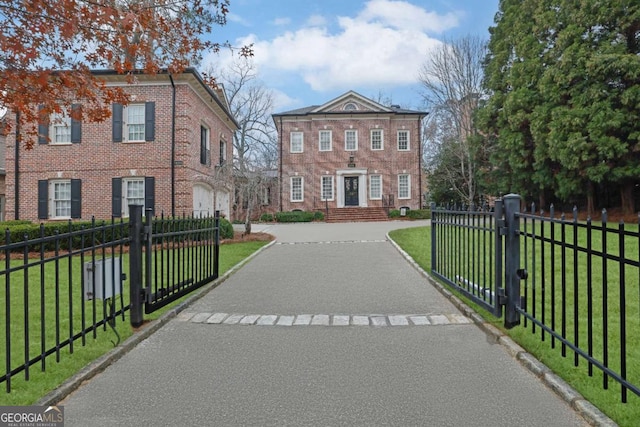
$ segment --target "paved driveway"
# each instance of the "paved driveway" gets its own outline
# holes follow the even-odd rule
[[[385,237],[387,230],[421,223],[391,222],[360,224],[296,224],[274,225],[265,230],[278,236],[278,242],[254,258],[219,287],[210,292],[64,401],[67,426],[118,426],[135,424],[165,426],[578,426],[587,424],[548,388],[491,340],[413,269]]]

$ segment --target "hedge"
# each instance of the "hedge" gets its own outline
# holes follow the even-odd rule
[[[324,220],[324,213],[320,211],[313,212],[297,211],[293,211],[289,212],[277,212],[275,215],[275,220],[278,222],[305,222],[320,221]]]
[[[69,250],[69,238],[59,239],[51,238],[59,234],[76,233],[71,236],[71,246],[77,249],[83,247],[87,248],[94,245],[118,240],[129,235],[129,229],[128,220],[123,220],[117,220],[113,223],[109,221],[98,221],[94,223],[86,221],[52,222],[37,224],[26,221],[8,221],[0,223],[0,226],[4,225],[4,230],[0,234],[0,245],[5,245],[7,241],[6,237],[8,231],[10,242],[15,243],[27,240],[38,240],[44,238],[44,242],[34,242],[28,249],[32,251],[40,251],[43,243],[42,251],[56,251],[56,240],[58,245],[57,250]],[[233,225],[227,220],[221,217],[220,222],[220,239],[232,239],[234,235]],[[165,219],[166,225],[162,225],[161,229],[169,226],[169,221]],[[95,225],[95,233],[90,232]],[[80,233],[81,229],[85,232]]]

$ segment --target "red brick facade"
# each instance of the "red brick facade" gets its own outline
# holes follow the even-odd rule
[[[127,202],[126,188],[113,190],[115,186],[130,179],[152,178],[150,187],[145,186],[145,201],[152,203],[156,214],[179,215],[203,214],[218,209],[228,216],[231,212],[230,200],[233,190],[230,168],[232,157],[232,134],[238,126],[230,114],[224,97],[209,89],[194,70],[188,70],[170,78],[169,74],[139,75],[135,84],[127,84],[122,76],[109,72],[96,73],[110,85],[122,85],[131,96],[131,105],[153,104],[154,111],[145,109],[146,131],[153,135],[153,140],[138,142],[126,142],[126,122],[123,142],[114,142],[114,128],[117,115],[101,123],[82,122],[80,143],[57,144],[47,140],[36,142],[30,151],[20,147],[18,158],[19,173],[16,178],[15,126],[6,141],[6,193],[6,218],[35,220],[52,219],[64,219],[65,215],[55,215],[56,196],[51,186],[45,191],[46,183],[74,180],[80,189],[79,218],[109,219],[113,215],[126,214],[126,207],[115,213],[114,200],[120,194],[122,206]],[[203,127],[208,132],[209,148],[206,164],[202,164],[201,141]],[[220,167],[220,143],[223,143],[227,167]],[[19,213],[15,212],[16,196],[19,201]],[[42,216],[46,202],[47,218]],[[45,202],[43,194],[49,198]]]
[[[301,210],[308,211],[326,208],[342,208],[347,206],[370,207],[383,207],[383,200],[394,199],[394,207],[421,208],[422,189],[420,129],[422,120],[427,113],[383,106],[354,92],[349,92],[321,106],[315,106],[273,115],[278,132],[281,161],[280,170],[281,183],[279,202],[281,211]]]

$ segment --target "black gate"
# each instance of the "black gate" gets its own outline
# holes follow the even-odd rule
[[[198,218],[191,217],[175,218],[159,218],[153,219],[151,210],[147,210],[144,223],[141,214],[142,206],[130,206],[130,222],[132,241],[132,253],[138,257],[131,256],[130,264],[131,308],[131,321],[134,326],[139,326],[142,322],[142,308],[144,304],[144,313],[149,314],[214,280],[219,277],[219,210],[214,217]],[[134,250],[138,245],[145,250]]]
[[[519,245],[509,245],[509,251],[504,251],[507,240],[514,239],[518,231],[515,216],[519,211],[520,196],[510,195],[496,202],[494,209],[464,210],[432,207],[431,264],[433,275],[458,289],[474,301],[498,317],[502,316],[502,308],[506,305],[505,318],[505,326],[510,328],[521,323],[516,308],[520,301],[520,280],[526,273],[517,266],[519,255]],[[516,274],[504,274],[515,270]]]
[[[602,212],[602,222],[578,221],[577,208],[573,209],[573,218],[557,217],[552,205],[548,216],[536,212],[533,205],[530,213],[520,211],[520,195],[508,195],[496,202],[494,210],[454,209],[432,207],[431,260],[432,274],[457,289],[498,317],[504,316],[505,327],[511,328],[521,323],[553,348],[559,347],[563,358],[572,355],[573,366],[578,367],[581,359],[586,360],[585,375],[594,376],[594,368],[601,370],[603,388],[608,389],[611,378],[619,383],[622,402],[627,402],[629,390],[640,397],[640,362],[640,341],[627,339],[633,335],[633,329],[627,330],[636,313],[640,312],[640,223],[628,226],[621,222],[613,226],[608,225],[606,211]]]

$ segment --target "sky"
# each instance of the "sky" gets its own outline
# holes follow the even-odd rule
[[[453,40],[469,35],[489,38],[488,29],[493,23],[499,0],[231,0],[226,26],[214,28],[210,39],[219,42],[229,41],[234,47],[253,43],[255,65],[260,81],[275,94],[275,112],[282,112],[313,105],[321,105],[351,90],[375,100],[388,100],[405,108],[422,110],[419,80],[419,70],[426,61],[430,50],[439,48],[444,40]],[[206,55],[200,67],[204,69],[212,65],[219,69],[234,58],[229,51],[224,50],[219,53]]]

